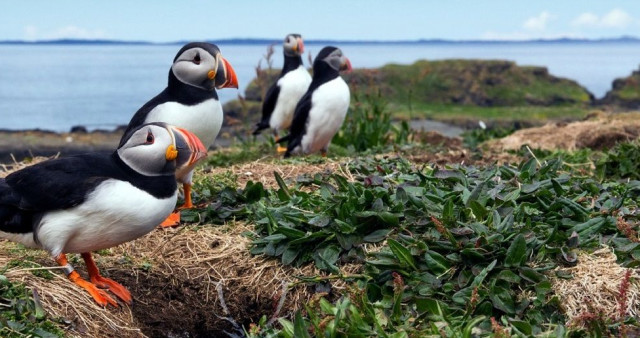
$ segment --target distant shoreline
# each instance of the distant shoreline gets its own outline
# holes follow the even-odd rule
[[[465,44],[556,44],[597,44],[620,43],[640,43],[640,37],[622,36],[623,37],[595,39],[580,39],[570,38],[548,39],[512,40],[458,40],[436,39],[396,40],[343,40],[321,39],[311,39],[305,40],[305,44],[315,45],[328,44],[357,45],[384,45],[393,44],[438,45]],[[181,41],[165,42],[110,40],[104,39],[96,40],[74,39],[58,39],[54,40],[39,40],[35,41],[19,40],[1,40],[0,45],[134,45],[182,45],[188,42],[187,40]],[[281,39],[251,38],[235,38],[231,39],[205,40],[216,44],[239,45],[259,45],[281,43]]]

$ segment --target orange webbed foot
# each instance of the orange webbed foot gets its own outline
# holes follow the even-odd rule
[[[132,297],[130,293],[124,286],[117,282],[109,278],[104,277],[100,275],[91,277],[91,282],[100,288],[107,289],[117,296],[121,300],[130,305],[132,302]]]
[[[85,262],[90,279],[94,286],[109,290],[110,291],[127,304],[131,304],[132,301],[132,297],[129,291],[125,287],[111,279],[101,276],[97,267],[90,253],[82,253],[81,255]],[[98,291],[105,293],[102,289]]]
[[[100,289],[94,284],[81,278],[77,272],[73,271],[69,276],[69,279],[73,281],[76,284],[83,288],[91,295],[95,302],[104,307],[109,304],[115,307],[119,307],[117,301],[107,294],[105,290]]]
[[[286,147],[278,146],[277,149],[277,151],[279,154],[284,153],[288,150],[287,149]]]
[[[160,225],[160,227],[164,228],[169,227],[174,227],[179,225],[180,223],[180,213],[179,211],[175,211],[170,214]]]
[[[68,262],[65,254],[61,254],[56,257],[56,262],[61,266],[65,268],[65,272],[69,280],[86,290],[92,297],[97,304],[104,307],[109,304],[115,307],[119,307],[117,301],[110,296],[106,291],[100,289],[94,284],[90,282],[83,279],[73,268]],[[93,267],[97,270],[94,263]],[[88,266],[89,271],[91,271],[90,267]]]

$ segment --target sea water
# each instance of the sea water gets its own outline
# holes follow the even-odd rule
[[[99,128],[110,129],[127,123],[138,108],[166,87],[169,68],[180,45],[0,45],[0,129],[30,129],[37,128],[63,132],[78,124],[93,129]],[[640,65],[640,43],[628,42],[581,42],[475,43],[343,44],[339,46],[355,68],[372,68],[390,63],[409,64],[421,59],[435,60],[452,58],[475,59],[503,59],[515,61],[519,65],[546,66],[552,75],[574,79],[597,97],[605,96],[615,78],[627,76]],[[250,44],[245,45],[221,44],[220,48],[224,57],[232,64],[237,73],[240,89],[219,89],[218,94],[223,103],[238,97],[255,76],[255,69],[259,62],[262,68],[269,67],[264,58],[268,45]],[[308,55],[316,55],[323,46],[316,44],[307,44],[303,60],[308,67]],[[276,44],[272,60],[273,67],[278,68],[282,66],[282,49]]]

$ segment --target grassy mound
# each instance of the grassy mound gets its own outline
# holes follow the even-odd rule
[[[591,102],[592,96],[588,91],[573,81],[556,77],[549,74],[546,68],[518,66],[511,61],[454,60],[430,61],[422,60],[410,65],[387,65],[378,69],[357,70],[346,77],[358,87],[378,86],[392,104],[407,102],[418,106],[426,104],[456,104],[480,106],[508,106],[531,105],[543,106],[577,104],[587,104]]]
[[[497,60],[452,60],[432,61],[422,60],[410,65],[391,64],[375,69],[356,69],[350,74],[342,75],[351,86],[353,93],[380,95],[395,118],[413,118],[426,117],[463,123],[459,120],[476,119],[538,121],[551,118],[556,119],[581,117],[593,100],[593,95],[574,81],[553,76],[543,67],[518,66],[514,62]],[[262,98],[268,87],[280,73],[279,68],[270,70],[259,70],[259,75],[248,85],[243,99],[231,101],[225,105],[224,110],[228,117],[227,122],[235,122],[259,119]]]

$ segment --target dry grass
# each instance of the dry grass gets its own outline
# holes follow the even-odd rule
[[[584,327],[589,324],[584,319],[603,318],[615,321],[619,318],[620,288],[628,269],[617,264],[615,255],[610,248],[603,248],[589,254],[581,253],[578,257],[578,264],[573,267],[562,268],[558,267],[554,271],[560,270],[571,274],[574,278],[564,279],[551,276],[552,287],[561,300],[561,305],[568,318],[568,325],[574,325]],[[626,295],[626,315],[639,318],[640,314],[640,272],[636,269],[632,269],[630,283]]]
[[[159,229],[137,240],[109,249],[95,256],[98,265],[104,275],[112,277],[130,289],[134,297],[134,308],[150,301],[154,294],[136,293],[138,280],[147,280],[147,271],[141,267],[146,264],[152,265],[153,273],[163,275],[170,285],[151,286],[151,290],[162,288],[180,288],[184,280],[197,281],[206,296],[200,302],[207,304],[213,315],[223,317],[246,313],[247,297],[258,303],[263,303],[269,298],[271,311],[263,314],[269,316],[274,315],[285,288],[284,301],[280,315],[289,315],[302,307],[312,296],[313,290],[301,284],[289,289],[289,285],[299,281],[295,276],[323,276],[312,264],[299,268],[284,266],[277,260],[251,255],[247,249],[251,241],[242,234],[252,229],[249,225],[237,224],[219,227],[182,227],[174,229]],[[0,266],[5,266],[11,259],[34,261],[53,272],[55,276],[52,281],[33,275],[32,270],[19,267],[9,269],[5,274],[11,281],[24,283],[28,288],[37,290],[41,297],[43,307],[52,318],[61,317],[71,324],[65,328],[69,336],[142,337],[141,322],[132,314],[132,308],[125,305],[119,309],[99,307],[86,292],[67,280],[44,251],[21,249],[14,243],[0,241]],[[359,271],[360,265],[352,264],[342,267],[343,274],[352,274]],[[347,286],[344,282],[339,281],[331,286],[339,291]],[[83,264],[76,262],[75,266],[82,276],[86,276]],[[129,284],[113,275],[132,275]],[[218,285],[222,286],[222,299],[217,290]],[[226,309],[220,304],[226,301]]]
[[[306,174],[312,175],[317,173],[328,172],[333,172],[341,174],[351,178],[353,176],[348,172],[347,165],[339,160],[327,159],[322,163],[318,164],[302,163],[285,163],[274,161],[271,159],[265,159],[231,166],[223,168],[213,168],[206,172],[212,174],[220,174],[229,171],[238,176],[237,185],[240,187],[244,187],[248,181],[260,182],[267,188],[278,188],[273,171],[277,172],[286,182],[290,182],[294,181],[299,177]]]
[[[13,172],[24,168],[37,163],[50,159],[49,157],[35,157],[29,161],[23,161],[19,162],[14,159],[13,163],[3,164],[0,163],[0,178],[3,178]],[[56,156],[51,158],[58,157]]]
[[[550,123],[542,127],[523,129],[501,139],[487,141],[489,147],[499,150],[516,150],[527,144],[533,149],[555,150],[560,149],[571,151],[581,148],[589,148],[598,149],[609,148],[617,143],[636,139],[640,134],[640,112],[616,114],[608,114],[600,112],[594,112],[588,120],[569,123],[560,122],[556,123]]]

